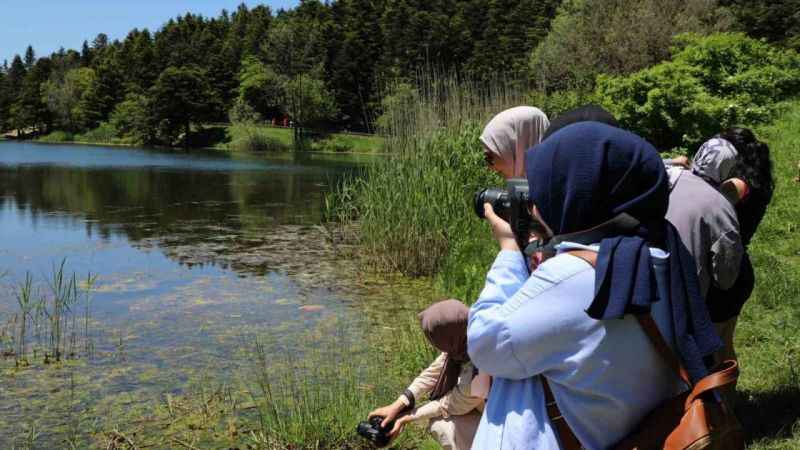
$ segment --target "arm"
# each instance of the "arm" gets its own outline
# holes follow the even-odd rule
[[[415,398],[407,400],[411,401],[416,401],[423,395],[430,392],[434,388],[443,368],[446,356],[443,352],[431,363],[431,365],[418,375],[412,383],[408,386],[407,391],[411,393]]]
[[[723,290],[731,289],[738,277],[744,250],[738,230],[731,230],[721,235],[711,247],[712,269],[712,276],[716,285]]]
[[[411,384],[406,391],[402,394],[392,403],[377,409],[369,413],[368,417],[378,416],[385,417],[382,426],[385,426],[407,409],[413,406],[417,398],[426,393],[430,392],[434,387],[443,367],[446,355],[442,352]],[[411,420],[408,415],[399,418],[396,423],[396,429],[399,430],[401,424]],[[404,419],[403,423],[400,419]]]
[[[525,268],[521,256],[516,259],[501,253],[487,276],[487,286],[471,309],[468,330],[468,347],[471,360],[482,371],[492,376],[513,379],[524,379],[541,373],[550,368],[563,363],[565,356],[579,351],[580,343],[592,329],[594,322],[583,312],[593,294],[594,273],[586,262],[570,255],[560,255],[542,264],[520,288],[509,297],[508,292],[519,285],[519,277]],[[591,271],[577,282],[571,278],[587,271]]]

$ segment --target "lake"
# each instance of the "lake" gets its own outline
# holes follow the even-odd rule
[[[337,339],[351,343],[362,341],[369,332],[371,314],[363,314],[366,307],[386,313],[413,313],[422,292],[416,287],[409,292],[363,275],[354,262],[332,244],[323,221],[324,194],[344,176],[357,176],[368,161],[333,155],[263,156],[193,151],[189,153],[73,145],[49,145],[0,141],[0,273],[6,273],[0,281],[0,382],[0,448],[7,448],[35,425],[44,434],[62,432],[71,413],[63,405],[79,405],[107,423],[116,417],[169,393],[177,394],[207,376],[216,380],[235,379],[249,364],[253,342],[259,341],[269,356],[302,355],[308,350],[305,336],[333,328]],[[31,276],[33,299],[53,297],[53,281],[62,266],[66,279],[75,274],[77,299],[64,320],[63,364],[43,364],[41,359],[52,339],[52,312],[26,324],[25,361],[30,360],[30,367],[19,367],[20,296],[27,276]],[[87,298],[88,277],[95,277]]]

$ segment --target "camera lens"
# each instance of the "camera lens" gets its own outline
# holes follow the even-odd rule
[[[497,215],[506,219],[507,220],[510,205],[508,199],[508,192],[503,189],[497,188],[488,188],[480,191],[475,194],[474,203],[475,214],[480,218],[484,218],[484,203],[490,203]]]

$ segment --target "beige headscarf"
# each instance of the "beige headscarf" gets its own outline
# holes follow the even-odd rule
[[[549,125],[549,121],[544,112],[537,108],[528,106],[518,106],[504,111],[496,115],[485,127],[480,137],[480,141],[497,157],[509,162],[513,170],[513,177],[525,177],[524,162],[525,151],[540,143],[545,132]]]

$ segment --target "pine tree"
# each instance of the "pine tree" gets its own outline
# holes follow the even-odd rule
[[[32,47],[32,46],[29,45],[26,50],[24,58],[24,61],[25,67],[28,71],[32,69],[35,62],[36,62],[35,53]]]
[[[124,97],[123,82],[124,80],[122,75],[112,60],[114,58],[110,58],[100,63],[95,72],[95,77],[86,92],[82,98],[80,107],[83,112],[83,116],[85,121],[84,127],[92,128],[97,126],[103,121],[107,120],[114,108]]]

